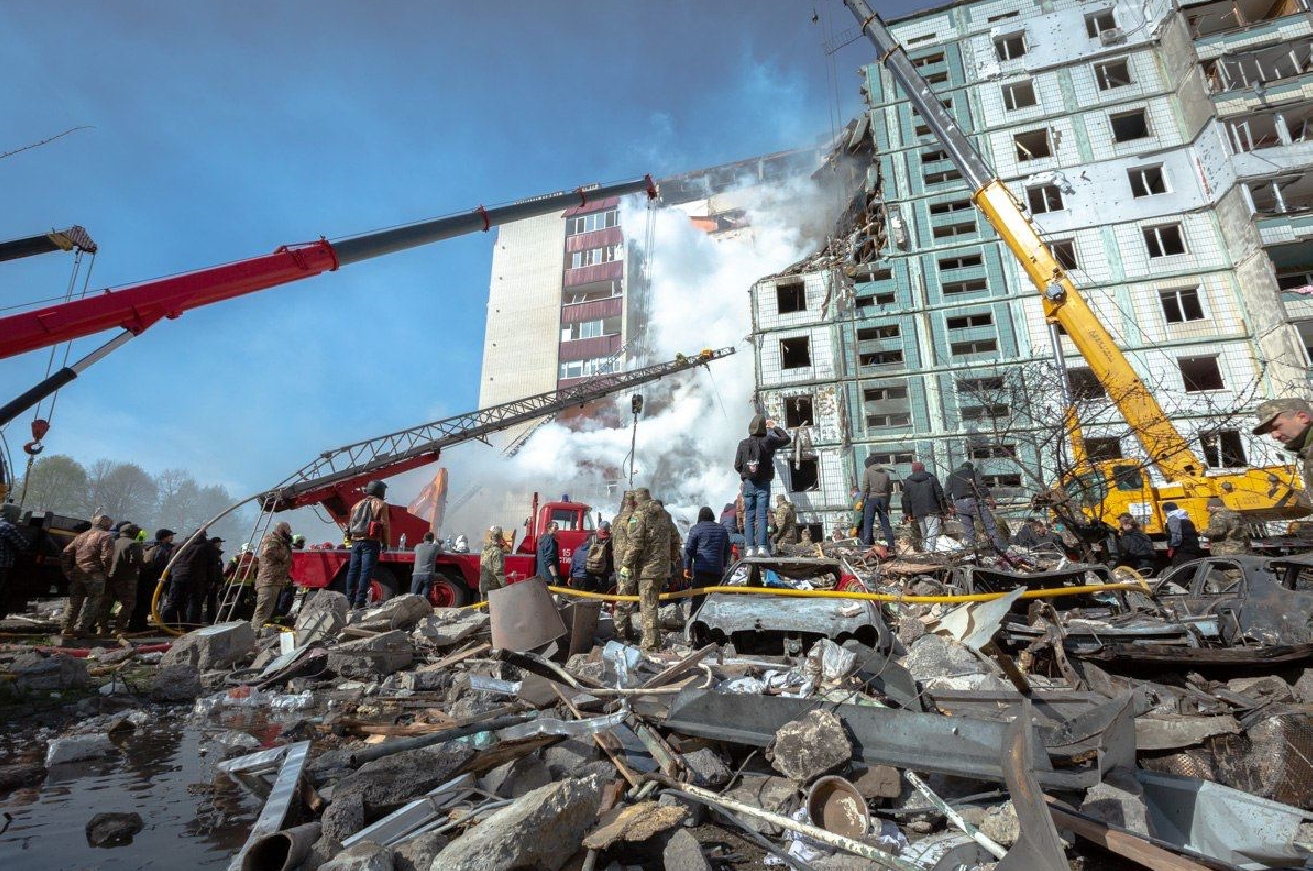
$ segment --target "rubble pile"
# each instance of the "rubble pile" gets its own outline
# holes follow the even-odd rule
[[[256,635],[246,623],[220,624],[179,637],[165,653],[105,650],[89,660],[31,651],[5,657],[13,692],[82,691],[88,718],[48,744],[43,767],[116,753],[112,732],[142,723],[143,714],[90,687],[108,670],[140,669],[131,690],[209,721],[232,709],[261,708],[285,722],[275,738],[224,731],[210,743],[221,773],[263,798],[264,806],[232,867],[340,871],[550,869],[896,868],[901,869],[1128,867],[1168,869],[1305,867],[1313,850],[1313,652],[1302,582],[1313,563],[1301,557],[1204,560],[1148,584],[1104,567],[1016,556],[987,560],[959,553],[898,555],[841,542],[737,562],[719,591],[664,604],[662,651],[650,653],[615,639],[608,607],[552,594],[536,578],[484,608],[437,609],[413,595],[353,613],[340,594],[322,591],[302,605],[293,628]],[[87,824],[88,838],[108,846],[129,843],[142,822],[109,809]],[[0,767],[0,788],[40,777],[30,762]]]

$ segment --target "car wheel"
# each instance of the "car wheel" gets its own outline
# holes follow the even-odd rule
[[[461,576],[450,573],[438,571],[434,576],[430,593],[430,600],[435,607],[440,608],[460,607],[469,604],[473,597],[471,591]]]

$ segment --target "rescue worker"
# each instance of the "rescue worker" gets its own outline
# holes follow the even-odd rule
[[[560,563],[560,555],[559,544],[556,536],[559,529],[559,524],[553,521],[548,523],[544,531],[538,538],[535,551],[535,575],[546,579],[549,586],[559,585]]]
[[[1117,565],[1130,567],[1142,573],[1154,570],[1155,552],[1153,543],[1147,534],[1143,532],[1139,523],[1132,514],[1123,512],[1118,518],[1119,529],[1116,541],[1118,553]]]
[[[212,625],[219,622],[219,592],[225,581],[225,576],[222,545],[224,541],[220,536],[211,536],[208,541],[212,554],[213,569],[208,578],[204,593],[204,623]],[[250,593],[253,589],[252,578],[254,573],[248,572],[243,580],[245,604],[250,604]],[[232,618],[231,610],[225,617]]]
[[[1306,400],[1295,398],[1282,398],[1265,401],[1256,408],[1257,425],[1251,430],[1255,436],[1267,434],[1299,459],[1306,503],[1306,508],[1313,507],[1313,440],[1310,436],[1310,429],[1313,425],[1313,407]]]
[[[691,528],[683,550],[683,576],[695,589],[718,585],[729,562],[731,550],[729,536],[724,526],[716,522],[711,507],[704,507],[699,510],[698,522]]]
[[[8,615],[9,586],[8,579],[19,556],[29,553],[31,549],[17,525],[20,518],[20,508],[12,503],[6,502],[0,505],[0,620]]]
[[[611,527],[610,522],[603,522],[598,531],[594,532],[585,542],[575,549],[571,559],[570,582],[571,588],[586,591],[597,592],[609,587],[609,578],[613,567]]]
[[[614,564],[618,570],[624,563],[628,545],[628,522],[634,510],[634,490],[626,490],[623,495],[621,508],[613,520],[611,525],[613,545],[612,545]]]
[[[436,569],[436,560],[439,550],[435,534],[431,531],[424,534],[422,542],[414,547],[414,565],[410,592],[428,599]]]
[[[366,486],[366,496],[354,505],[350,513],[347,532],[351,543],[351,553],[346,579],[347,598],[354,609],[363,609],[368,600],[373,569],[377,563],[384,547],[392,540],[388,505],[383,498],[387,485],[381,480],[371,480]]]
[[[782,544],[796,545],[798,541],[798,531],[796,507],[782,493],[777,495],[777,501],[774,520],[776,529],[772,541],[773,548],[777,553]]]
[[[888,470],[878,465],[874,456],[866,456],[861,489],[861,497],[863,504],[863,518],[861,526],[861,543],[869,548],[874,542],[874,525],[877,518],[886,541],[892,550],[895,546],[895,539],[890,520],[891,501],[895,480]]]
[[[642,625],[641,647],[650,652],[659,649],[660,639],[658,620],[659,597],[663,583],[668,579],[670,570],[670,544],[671,530],[668,516],[659,502],[651,499],[649,491],[645,488],[635,490],[635,510],[629,521],[630,530],[629,549],[622,573],[627,580],[628,589],[636,588]],[[632,638],[632,606],[623,611],[617,606],[617,633],[623,638]]]
[[[479,591],[481,600],[486,599],[489,591],[506,587],[505,566],[505,550],[503,540],[503,529],[495,524],[488,530],[480,556],[480,570]]]
[[[682,537],[673,518],[665,507],[663,501],[654,499],[662,514],[670,530],[669,545],[669,565],[661,591],[677,588],[682,588]]]
[[[975,524],[979,523],[990,541],[999,552],[1005,552],[1005,547],[995,524],[994,515],[988,510],[996,506],[988,488],[980,477],[973,463],[965,462],[950,474],[946,487],[949,497],[952,501],[953,511],[961,520],[967,547],[975,548],[977,544],[977,535]]]
[[[1205,555],[1200,546],[1197,530],[1187,511],[1178,507],[1175,502],[1165,502],[1162,506],[1165,517],[1164,523],[1168,536],[1167,556],[1171,559],[1173,567],[1201,558]]]
[[[92,520],[92,527],[76,536],[65,548],[61,557],[61,564],[70,580],[70,597],[63,615],[61,633],[86,638],[98,616],[114,552],[114,544],[110,532],[111,518],[104,514],[97,514]]]
[[[901,481],[901,509],[904,516],[912,525],[915,533],[914,540],[919,540],[927,551],[934,552],[942,529],[942,518],[949,510],[943,487],[938,478],[927,470],[922,462],[914,461],[911,465],[911,474]],[[921,553],[922,546],[915,549]]]
[[[162,527],[155,533],[154,542],[144,550],[144,564],[138,575],[137,596],[136,603],[128,629],[133,633],[148,631],[154,593],[174,548],[174,531]]]
[[[1210,497],[1206,504],[1209,515],[1209,522],[1205,531],[1209,544],[1210,553],[1215,556],[1252,554],[1251,536],[1248,528],[1238,513],[1226,507],[1224,502],[1218,497]]]
[[[770,507],[770,492],[775,473],[773,460],[777,450],[792,443],[790,436],[772,420],[758,414],[753,417],[749,425],[748,434],[738,445],[733,467],[741,478],[745,512],[745,532],[747,555],[766,556],[768,543],[767,518]]]
[[[221,557],[203,529],[184,542],[175,558],[170,573],[170,587],[169,602],[165,612],[168,617],[180,622],[193,625],[200,625],[206,592],[211,583],[217,583],[217,561]]]
[[[139,529],[135,524],[120,525],[120,535],[114,542],[114,549],[109,569],[106,591],[102,599],[96,622],[96,634],[111,635],[110,613],[116,600],[120,606],[113,631],[120,636],[129,631],[130,622],[137,602],[137,590],[140,573],[145,564],[144,550],[136,537]]]
[[[258,567],[255,581],[256,605],[250,624],[257,634],[272,617],[283,587],[287,584],[292,563],[292,534],[290,524],[280,520],[261,540],[258,553]]]

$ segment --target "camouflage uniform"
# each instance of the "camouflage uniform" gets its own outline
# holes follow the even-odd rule
[[[642,646],[648,650],[657,650],[660,644],[658,620],[659,595],[663,584],[670,575],[671,525],[661,504],[650,499],[647,489],[638,489],[635,496],[636,507],[630,521],[629,549],[624,563],[631,585],[636,578],[642,624]],[[626,625],[631,618],[630,614],[626,614]]]
[[[776,529],[772,543],[773,547],[777,552],[781,544],[797,545],[798,541],[797,515],[795,506],[786,500],[781,495],[777,503],[774,517]]]
[[[70,579],[70,596],[63,615],[62,630],[64,634],[78,633],[85,634],[90,632],[98,616],[114,554],[114,542],[109,531],[110,517],[102,514],[93,518],[93,527],[77,536],[65,547],[61,557],[61,563]]]
[[[129,526],[121,530],[119,539],[114,540],[114,550],[110,565],[105,593],[101,600],[97,620],[96,632],[110,634],[110,612],[116,600],[120,604],[115,631],[120,634],[126,632],[135,608],[140,607],[137,601],[139,575],[145,564],[144,548],[135,537],[137,526]]]
[[[272,617],[280,594],[288,579],[288,575],[292,565],[291,528],[287,522],[279,522],[261,541],[258,556],[258,566],[255,584],[257,603],[250,625],[257,631]]]
[[[480,568],[479,591],[481,595],[485,597],[489,591],[506,587],[505,566],[505,551],[503,547],[500,534],[494,536],[490,533],[486,539],[480,557]]]
[[[1204,534],[1209,538],[1210,553],[1215,556],[1248,554],[1252,552],[1249,531],[1237,512],[1226,508],[1212,508],[1209,513],[1209,522]]]
[[[614,564],[618,567],[623,566],[628,542],[628,522],[634,510],[634,497],[635,491],[629,490],[624,493],[622,501],[622,508],[613,520],[611,527],[612,535]]]
[[[639,490],[629,490],[624,493],[621,511],[612,522],[613,551],[616,568],[616,591],[618,595],[633,596],[638,592],[637,577],[631,573],[628,567],[632,544],[633,525],[637,522],[635,503]],[[634,605],[630,602],[617,602],[614,609],[613,616],[617,636],[624,641],[634,641],[633,616]],[[644,500],[648,499],[648,490],[642,489]]]
[[[660,500],[654,500],[661,508],[661,512],[670,530],[670,570],[666,578],[678,578],[682,576],[682,567],[683,563],[682,554],[683,540],[676,527],[673,518]]]

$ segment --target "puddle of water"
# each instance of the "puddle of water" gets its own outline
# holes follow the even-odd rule
[[[13,819],[0,837],[0,867],[8,871],[51,871],[55,869],[111,871],[224,868],[244,841],[263,802],[227,778],[215,778],[216,754],[200,755],[199,749],[218,724],[211,722],[204,732],[198,722],[182,721],[171,724],[153,724],[116,740],[122,751],[107,758],[55,766],[39,786],[18,790],[0,799],[0,809]],[[98,812],[135,812],[141,815],[145,825],[129,845],[98,849],[87,844],[84,825]],[[254,733],[262,731],[247,724],[238,727]]]

